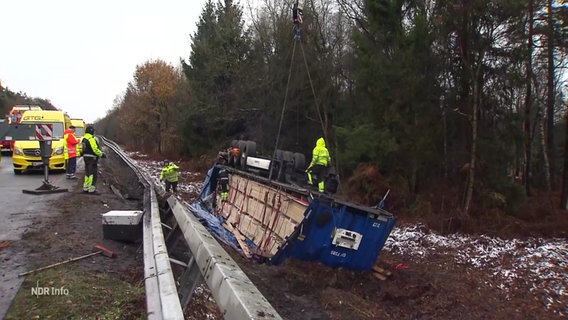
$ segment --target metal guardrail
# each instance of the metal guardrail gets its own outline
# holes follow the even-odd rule
[[[103,143],[125,162],[136,174],[145,189],[144,201],[143,236],[145,275],[145,283],[148,319],[158,320],[167,319],[183,319],[183,311],[198,281],[203,278],[211,291],[225,319],[231,320],[252,319],[268,319],[281,320],[280,316],[231,257],[188,209],[189,205],[180,203],[175,197],[169,197],[166,202],[176,221],[176,226],[185,240],[193,256],[187,264],[175,262],[185,266],[185,271],[181,277],[179,289],[176,285],[170,263],[175,260],[169,257],[163,230],[164,225],[160,218],[160,212],[155,189],[163,190],[160,184],[145,175],[117,144],[103,137]]]
[[[192,213],[188,212],[185,207],[173,197],[169,197],[168,202],[172,211],[197,264],[222,313],[226,319],[282,319],[275,310],[236,263],[211,235]]]
[[[183,312],[178,295],[177,290],[170,263],[167,248],[164,239],[158,204],[155,192],[151,188],[151,206],[150,229],[144,227],[144,237],[152,237],[152,247],[147,251],[152,251],[152,255],[146,253],[146,247],[144,253],[145,261],[154,258],[153,262],[145,263],[145,269],[150,273],[144,277],[148,280],[148,276],[157,278],[159,290],[158,291],[162,309],[162,317],[157,317],[157,319],[183,319]],[[147,297],[147,302],[154,297]]]
[[[159,208],[156,195],[151,181],[122,150],[117,144],[103,137],[102,139],[105,146],[109,148],[129,166],[136,174],[143,185],[145,190],[144,198],[143,235],[144,267],[144,271],[147,307],[147,318],[153,320],[157,320],[184,319],[182,310],[168,256],[161,225]]]

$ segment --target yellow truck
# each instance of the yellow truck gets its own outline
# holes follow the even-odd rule
[[[53,129],[52,133],[51,148],[51,156],[49,160],[49,170],[65,170],[64,142],[63,138],[64,134],[64,130],[68,129],[71,125],[71,120],[69,116],[62,111],[43,110],[39,111],[33,110],[28,110],[23,115],[20,123],[25,124],[51,124]],[[12,156],[14,174],[20,174],[25,170],[43,169],[43,164],[41,156],[40,145],[38,140],[17,140],[14,144],[14,150]]]
[[[76,118],[72,118],[71,120],[70,118],[71,124],[71,125],[75,127],[75,137],[82,141],[83,135],[84,137],[86,125],[84,120],[82,119]],[[77,156],[81,156],[82,154],[82,143],[78,143],[80,144],[77,144]]]

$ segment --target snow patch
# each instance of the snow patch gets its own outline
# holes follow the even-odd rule
[[[516,239],[507,240],[489,237],[484,235],[474,236],[460,234],[440,235],[430,230],[425,225],[416,225],[401,228],[395,227],[392,231],[383,249],[392,253],[416,258],[421,262],[437,255],[442,255],[452,257],[456,264],[473,268],[489,270],[492,277],[491,282],[487,284],[501,289],[508,295],[514,289],[519,289],[520,282],[536,296],[545,295],[547,303],[547,308],[554,311],[559,316],[568,316],[568,240],[559,238],[546,239],[542,238]]]

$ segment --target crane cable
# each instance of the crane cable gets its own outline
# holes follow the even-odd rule
[[[274,149],[273,158],[274,160],[276,157],[276,151],[278,148],[283,121],[286,107],[292,72],[293,63],[295,55],[297,41],[298,43],[299,41],[305,67],[308,75],[310,86],[314,100],[314,102],[322,130],[325,141],[329,141],[326,128],[325,128],[323,119],[318,102],[312,78],[310,73],[306,56],[301,39],[300,32],[301,31],[300,24],[302,23],[301,10],[299,16],[299,22],[295,20],[294,23],[294,42],[292,50],[287,82],[283,104],[279,124],[276,141]],[[269,180],[273,179],[272,178],[272,170],[270,170],[269,176]],[[298,1],[296,1],[294,9],[297,10],[298,8]]]
[[[273,157],[271,158],[275,159],[276,157],[276,151],[278,148],[281,130],[283,122],[283,119],[286,107],[287,100],[289,87],[290,85],[292,70],[293,60],[295,55],[296,43],[298,41],[294,41],[293,49],[292,50],[290,66],[288,74],[287,84],[285,92],[284,100],[278,129],[275,146],[274,149]],[[273,170],[270,170],[269,175],[269,181],[270,179],[271,181],[272,177]]]
[[[271,159],[276,159],[276,150],[278,150],[278,145],[280,141],[280,134],[282,130],[282,124],[284,121],[284,115],[286,108],[286,104],[288,100],[288,92],[290,88],[290,83],[292,76],[292,69],[296,48],[296,43],[300,41],[300,47],[304,61],[304,65],[308,74],[308,78],[314,99],[314,102],[318,116],[320,122],[324,140],[329,143],[329,141],[326,128],[325,128],[316,93],[308,65],[308,63],[300,35],[302,20],[302,10],[298,6],[298,1],[295,2],[293,11],[294,27],[294,44],[292,48],[292,54],[290,60],[290,67],[288,71],[288,79],[286,85],[286,90],[284,94],[284,102],[282,106],[282,111],[280,114],[280,122],[278,125],[278,132],[276,135],[276,143],[274,147],[274,152]],[[268,176],[268,180],[272,180],[272,176],[273,170],[270,170]],[[340,189],[342,184],[339,181],[339,175],[336,175]],[[338,171],[334,164],[335,171]]]
[[[314,87],[310,72],[309,71],[308,65],[306,57],[302,43],[300,41],[300,47],[303,55],[304,63],[305,66],[307,71],[309,81],[311,89],[314,99],[314,103],[316,107],[316,109],[320,122],[325,141],[329,141],[327,135],[327,131],[325,127],[318,103],[317,98]]]
[[[292,12],[292,16],[295,28],[294,27],[295,34],[294,39],[298,42],[299,40],[301,49],[305,67],[307,72],[311,90],[313,95],[314,102],[316,109],[322,128],[323,135],[325,140],[329,142],[327,135],[327,130],[324,124],[321,112],[318,104],[318,100],[316,95],[307,60],[301,40],[301,26],[303,23],[303,9],[299,5],[299,0],[296,0]]]
[[[310,72],[309,71],[307,60],[304,51],[302,43],[300,41],[300,47],[303,55],[304,61],[305,66],[307,71],[309,81],[313,96],[314,96],[314,102],[320,122],[322,129],[324,139],[329,145],[330,141],[328,138],[327,131],[324,125],[323,119],[320,110],[313,83]],[[337,181],[339,190],[341,190],[341,182],[338,174],[336,174]],[[335,167],[335,165],[330,166],[335,169],[333,170],[337,173],[337,167]],[[337,163],[337,158],[333,163]],[[331,150],[331,145],[330,148]]]

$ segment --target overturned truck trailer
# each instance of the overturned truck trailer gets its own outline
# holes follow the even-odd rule
[[[198,203],[214,215],[225,221],[229,228],[236,230],[254,244],[252,250],[254,254],[268,258],[271,263],[279,264],[289,257],[305,260],[318,261],[333,267],[343,267],[356,270],[368,270],[372,268],[395,223],[395,219],[392,214],[380,208],[362,206],[343,200],[336,196],[320,193],[294,184],[282,182],[224,165],[215,165],[208,172]],[[223,169],[229,173],[229,194],[225,201],[216,196],[219,173]]]

